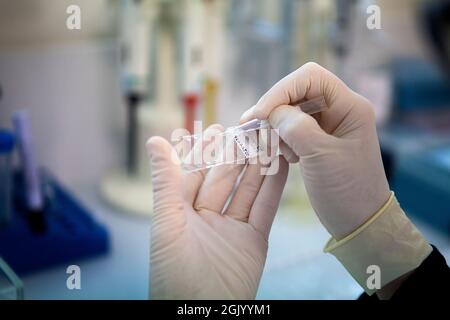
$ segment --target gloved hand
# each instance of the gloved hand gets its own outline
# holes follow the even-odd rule
[[[267,253],[267,242],[269,233],[287,176],[288,164],[283,157],[279,157],[279,169],[277,175],[261,176],[258,163],[246,166],[238,187],[227,207],[225,205],[242,170],[244,165],[225,165],[212,168],[209,172],[199,171],[187,174],[182,172],[179,165],[173,161],[172,146],[161,137],[152,137],[147,144],[151,160],[152,179],[154,194],[154,208],[151,235],[151,269],[150,289],[152,298],[161,299],[250,299],[255,297]],[[222,129],[216,125],[207,129],[205,134]],[[202,152],[201,148],[197,144],[191,152]]]
[[[306,189],[313,207],[322,223],[335,239],[341,239],[356,229],[366,221],[386,203],[390,196],[389,188],[382,163],[373,112],[369,101],[349,89],[343,82],[330,72],[315,63],[307,63],[275,84],[258,102],[242,116],[241,123],[255,118],[268,119],[273,128],[279,129],[279,135],[291,150],[284,148],[283,153],[288,161],[293,162],[299,160]],[[319,96],[324,96],[329,109],[314,117],[302,112],[299,108],[290,106],[305,99],[311,99]]]
[[[370,103],[364,98],[349,89],[344,83],[331,73],[315,63],[307,63],[277,83],[259,100],[257,104],[244,114],[240,121],[244,122],[253,118],[268,119],[272,127],[279,129],[279,135],[286,144],[281,150],[290,162],[299,161],[306,188],[313,207],[322,223],[333,236],[326,245],[324,251],[332,253],[369,295],[375,292],[381,298],[390,298],[411,272],[420,265],[433,249],[406,216],[389,188],[382,163],[374,116]],[[304,113],[299,108],[290,106],[304,99],[311,99],[319,96],[324,96],[329,109],[314,117]],[[378,268],[378,284],[374,286],[373,279],[367,271],[374,267]]]

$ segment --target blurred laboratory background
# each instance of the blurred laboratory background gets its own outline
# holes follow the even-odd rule
[[[278,80],[308,61],[314,61],[333,71],[353,89],[371,100],[375,109],[384,163],[390,184],[407,213],[429,240],[449,259],[450,245],[450,1],[399,0],[118,0],[0,0],[0,298],[37,299],[148,299],[149,247],[152,202],[149,166],[144,147],[146,139],[154,134],[169,137],[174,128],[185,127],[192,132],[193,120],[202,120],[205,125],[219,122],[227,127],[236,124],[241,114]],[[362,291],[337,260],[321,251],[329,236],[311,209],[297,166],[292,165],[287,187],[271,234],[269,253],[257,299],[355,299]],[[73,289],[69,278],[74,270],[71,265],[79,266],[81,271],[81,290]],[[372,29],[374,16],[381,25]],[[81,27],[77,29],[77,13]]]

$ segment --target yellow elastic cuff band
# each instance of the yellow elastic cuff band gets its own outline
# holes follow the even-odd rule
[[[383,214],[392,202],[394,198],[394,192],[391,191],[390,197],[386,203],[368,220],[354,231],[353,232],[342,239],[338,241],[336,241],[333,237],[329,240],[324,248],[324,252],[327,253],[333,250],[338,247],[343,245],[357,236],[376,220],[379,216]]]
[[[392,192],[389,200],[370,219],[349,235],[338,241],[331,237],[323,250],[334,255],[366,292],[370,295],[390,282],[418,267],[431,252],[432,248],[404,213]],[[379,271],[377,276],[374,270]]]

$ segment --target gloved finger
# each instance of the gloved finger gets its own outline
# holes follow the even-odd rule
[[[285,185],[288,173],[289,165],[283,156],[278,156],[278,161],[273,163],[278,163],[278,170],[276,174],[265,176],[264,180],[252,206],[249,217],[248,223],[250,224],[264,236],[267,241],[269,234],[281,197],[284,186]]]
[[[244,163],[234,164],[225,164],[211,168],[206,175],[203,183],[201,186],[194,204],[194,208],[199,212],[203,210],[208,210],[219,213],[222,213],[225,205],[234,188],[236,181],[244,166]],[[235,152],[231,150],[237,147],[234,141],[229,141],[225,147],[223,147],[224,152]]]
[[[196,142],[189,153],[186,157],[187,161],[203,161],[202,157],[204,156],[203,153],[206,147],[211,143],[216,143],[213,141],[211,141],[211,137],[224,131],[223,125],[217,124],[213,124],[204,131],[202,135],[202,139]],[[184,173],[184,180],[185,198],[188,203],[193,204],[196,197],[198,193],[200,187],[204,180],[205,175],[207,171],[206,169],[201,170],[188,173]]]
[[[246,165],[245,171],[241,177],[239,184],[236,191],[231,200],[224,214],[241,221],[247,222],[250,212],[251,208],[256,197],[264,180],[264,176],[261,172],[261,166],[260,162],[257,162]],[[257,161],[256,157],[253,162]]]
[[[291,148],[280,138],[278,130],[271,130],[274,128],[268,129],[270,130],[264,129],[260,130],[259,135],[258,134],[260,146],[264,146],[261,149],[263,153],[257,158],[261,160],[261,156],[269,157],[264,159],[263,163],[268,165],[269,161],[273,160],[274,156],[278,154],[282,154],[286,160],[290,163],[297,163],[299,160],[299,158]]]
[[[286,105],[283,105],[273,110],[269,117],[270,125],[274,128],[278,129],[278,133],[281,139],[299,156],[305,156],[312,153],[320,148],[323,142],[329,137],[320,127],[315,119],[309,115],[303,112],[298,108]]]
[[[172,224],[173,227],[184,222],[183,210],[173,210],[173,208],[183,207],[183,198],[182,173],[179,165],[174,157],[177,157],[176,153],[168,141],[161,137],[155,136],[149,139],[146,145],[151,161],[152,182],[154,202],[154,220],[160,219]]]
[[[289,163],[297,163],[299,160],[299,158],[291,148],[282,140],[281,140],[279,144],[280,151],[283,156],[288,162]]]
[[[320,96],[324,96],[328,109],[322,112],[322,118],[320,122],[325,132],[330,133],[336,128],[352,107],[358,104],[353,101],[361,97],[348,88],[340,79],[333,74],[316,63],[309,62],[279,81],[265,94],[261,98],[256,105],[245,112],[242,116],[240,122],[242,123],[255,118],[262,119],[267,119],[272,111],[279,106],[284,105],[292,105],[306,99],[307,100]]]

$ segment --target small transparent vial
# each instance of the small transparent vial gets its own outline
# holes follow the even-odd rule
[[[175,141],[175,149],[181,162],[181,166],[184,171],[189,172],[205,169],[224,164],[244,164],[247,160],[262,156],[269,159],[274,153],[274,148],[278,148],[278,144],[274,142],[274,137],[278,139],[278,135],[273,133],[271,128],[267,120],[254,119],[240,125],[228,128],[225,131],[207,132],[200,134],[182,136]],[[324,96],[315,98],[292,106],[300,107],[303,112],[310,114],[314,114],[327,109]]]

